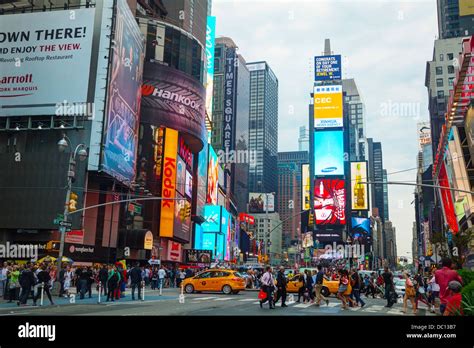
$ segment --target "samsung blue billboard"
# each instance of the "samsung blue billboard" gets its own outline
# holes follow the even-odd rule
[[[354,238],[357,238],[365,235],[368,236],[370,235],[370,221],[368,218],[364,218],[352,217],[351,220],[352,230],[352,234]]]
[[[315,176],[331,176],[344,175],[344,150],[343,131],[339,130],[337,131],[316,131],[314,134],[314,150]]]

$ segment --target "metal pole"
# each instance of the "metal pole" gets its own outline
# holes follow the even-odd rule
[[[265,231],[264,236],[265,246],[264,244],[265,250],[265,255],[266,255],[265,259],[267,259],[267,254],[268,256],[268,261],[270,264],[268,249],[267,251],[268,245],[267,237],[268,229],[268,193],[265,193],[266,197],[266,210],[265,227]]]
[[[110,243],[112,230],[113,222],[114,211],[115,207],[113,206],[110,208],[112,209],[111,214],[111,218],[109,232],[108,240],[107,259],[107,264],[111,263],[110,262],[110,253],[111,241]],[[112,190],[112,200],[115,201],[115,181],[114,179]]]
[[[73,169],[73,165],[75,165],[74,156],[75,151],[71,153],[68,166],[68,173],[67,190],[65,203],[64,208],[63,216],[64,220],[62,221],[68,222],[69,203],[71,194],[72,186],[72,177],[74,176]],[[64,252],[65,236],[66,230],[66,226],[60,226],[60,247],[57,262],[57,280],[59,283],[60,275],[62,268],[62,260]],[[59,295],[60,290],[58,290]]]
[[[99,287],[98,300],[99,305],[101,302],[101,295],[102,287],[102,283],[99,279]]]
[[[43,306],[44,294],[44,289],[45,283],[43,282],[44,283],[40,283],[42,284],[41,291],[41,299],[40,306]]]

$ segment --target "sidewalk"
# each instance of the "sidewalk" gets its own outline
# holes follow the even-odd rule
[[[95,288],[92,291],[91,298],[86,294],[84,299],[80,300],[80,295],[75,294],[77,288],[71,288],[71,295],[75,295],[75,302],[71,302],[71,298],[60,298],[57,296],[52,296],[55,306],[59,306],[79,304],[98,304],[98,293]],[[145,293],[145,301],[150,300],[156,301],[159,300],[165,300],[178,299],[180,293],[178,288],[166,288],[162,289],[162,296],[159,295],[159,290],[151,290],[151,288],[146,288]],[[135,302],[139,302],[137,292],[135,292],[136,301],[132,301],[131,293],[131,289],[127,288],[125,292],[126,296],[114,301],[113,303]],[[16,300],[10,303],[2,298],[0,301],[0,309],[9,308],[23,308],[26,306],[17,306]],[[43,301],[43,307],[47,306],[51,306],[48,298],[46,294],[44,294]],[[112,303],[111,301],[107,302],[106,301],[107,296],[101,295],[100,300],[100,304]],[[32,307],[33,301],[30,297],[27,302],[27,307]],[[40,299],[38,299],[37,304],[38,308],[40,305]]]

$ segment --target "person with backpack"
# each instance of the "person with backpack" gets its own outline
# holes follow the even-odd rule
[[[393,275],[393,273],[389,270],[388,266],[384,268],[384,273],[382,274],[383,282],[385,286],[385,298],[387,301],[387,305],[384,307],[391,308],[396,301],[394,303],[392,292],[394,292]]]
[[[50,288],[49,283],[51,279],[51,277],[47,268],[44,264],[40,267],[38,274],[37,275],[38,281],[38,285],[37,292],[34,298],[33,299],[33,305],[35,306],[37,305],[37,301],[41,296],[43,290],[46,294],[49,300],[51,305],[54,305],[50,291]]]
[[[315,286],[316,302],[316,306],[320,306],[321,299],[325,301],[327,306],[329,305],[329,300],[325,297],[322,295],[322,291],[325,273],[324,272],[321,265],[317,266],[318,271],[316,275],[315,283],[314,288]]]
[[[156,268],[157,267],[154,267],[152,272],[151,273],[151,289],[154,290],[158,288],[158,272]]]
[[[175,287],[175,283],[176,273],[174,269],[172,267],[169,272],[169,286],[170,288],[174,288]]]
[[[140,268],[139,269],[139,264],[137,261],[134,268],[132,268],[130,272],[129,272],[131,284],[131,290],[132,300],[135,300],[135,291],[137,288],[138,292],[138,299],[141,300],[141,290],[142,276],[142,272]]]
[[[102,293],[100,294],[105,295],[107,294],[107,284],[108,274],[107,265],[106,267],[105,263],[99,271],[98,276],[98,281],[100,282],[102,289],[101,288]]]
[[[21,292],[19,301],[17,303],[18,306],[22,305],[23,306],[27,305],[28,296],[29,297],[33,287],[36,283],[36,279],[34,274],[32,270],[32,264],[30,263],[29,262],[20,274],[19,279],[19,283],[21,287]]]

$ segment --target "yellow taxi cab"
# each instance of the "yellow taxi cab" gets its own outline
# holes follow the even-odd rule
[[[322,295],[326,297],[332,294],[337,294],[339,286],[339,280],[333,281],[329,281],[324,278],[323,282],[323,286],[321,292]],[[298,291],[303,285],[303,281],[299,281],[299,274],[298,274],[292,278],[291,277],[287,283],[286,289],[288,293],[298,293]],[[348,295],[351,293],[352,289],[350,284],[348,284],[348,288],[344,294]]]
[[[236,294],[240,291],[245,290],[245,280],[237,271],[225,269],[211,269],[202,272],[193,277],[184,279],[181,285],[184,287],[184,291],[189,294],[196,292],[207,291],[214,292],[222,292],[225,294]]]

